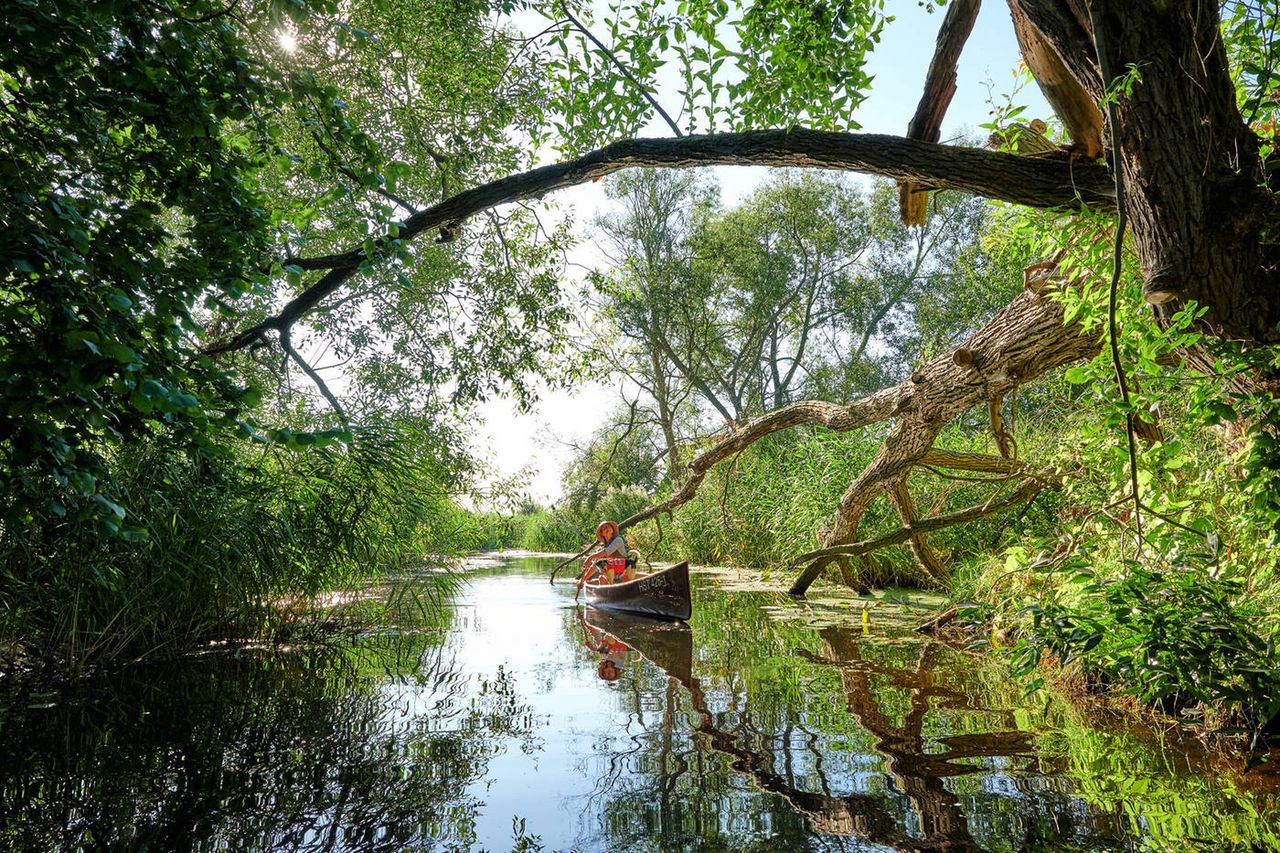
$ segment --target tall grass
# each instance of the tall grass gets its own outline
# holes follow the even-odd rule
[[[546,552],[576,552],[594,539],[594,531],[601,520],[621,521],[648,505],[652,497],[637,487],[609,489],[595,501],[588,503],[568,502],[560,506],[547,508],[530,504],[511,514],[493,512],[477,513],[474,518],[478,527],[478,546],[487,550],[517,549]]]
[[[771,435],[711,471],[694,499],[676,511],[670,522],[664,522],[661,540],[654,525],[635,533],[636,544],[668,559],[690,559],[696,562],[764,567],[786,567],[796,555],[818,547],[818,531],[832,519],[843,493],[875,455],[884,436],[882,427],[841,434],[818,428]],[[1042,500],[1020,516],[997,517],[930,535],[936,550],[954,565],[997,550],[1017,538],[1028,524],[1042,526],[1052,518],[1051,501]],[[931,515],[987,500],[1001,487],[941,478],[923,469],[913,473],[909,486],[921,515]],[[860,570],[877,584],[937,585],[918,570],[906,546],[881,550],[860,564]],[[872,538],[902,525],[896,511],[882,498],[872,504],[860,523],[859,538]],[[956,450],[989,451],[986,436],[972,424],[958,423],[939,442]]]
[[[211,638],[260,633],[279,621],[281,599],[359,585],[377,576],[422,563],[428,554],[464,551],[474,533],[468,517],[451,501],[452,474],[433,453],[434,444],[403,425],[359,431],[349,445],[296,452],[273,446],[242,446],[217,455],[191,455],[145,448],[128,448],[112,464],[146,537],[130,541],[71,523],[0,530],[0,658],[55,662],[73,671],[123,656],[153,655],[181,649]]]

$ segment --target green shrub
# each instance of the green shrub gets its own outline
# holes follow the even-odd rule
[[[1126,575],[1116,580],[1100,580],[1085,567],[1076,565],[1064,583],[1078,587],[1071,603],[1054,600],[1026,607],[1032,630],[1017,646],[1014,657],[1024,675],[1034,673],[1044,652],[1054,653],[1061,665],[1077,664],[1089,680],[1116,687],[1170,714],[1195,708],[1220,715],[1213,723],[1239,722],[1256,729],[1280,713],[1280,653],[1276,648],[1274,626],[1258,601],[1250,601],[1241,582],[1214,576],[1202,568],[1193,566],[1154,571],[1131,562]]]
[[[474,535],[470,519],[451,501],[455,477],[435,454],[437,443],[414,427],[395,425],[356,432],[350,443],[293,452],[272,444],[239,446],[221,454],[184,454],[159,448],[126,447],[111,461],[143,535],[122,538],[70,519],[60,524],[37,523],[0,528],[0,638],[23,655],[79,668],[123,655],[145,655],[177,650],[211,638],[255,633],[276,623],[287,600],[367,583],[371,578],[419,565],[428,556],[461,552]]]

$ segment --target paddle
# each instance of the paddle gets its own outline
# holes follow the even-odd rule
[[[554,584],[556,576],[561,569],[571,563],[587,555],[596,544],[594,541],[592,543],[576,554],[558,564],[553,570],[549,579],[549,584]]]

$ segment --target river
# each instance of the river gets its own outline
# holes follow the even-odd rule
[[[862,621],[860,602],[835,599],[800,605],[727,572],[695,573],[695,611],[688,627],[639,623],[575,607],[570,586],[544,581],[552,560],[514,557],[483,560],[437,616],[422,617],[403,594],[377,626],[347,641],[261,649],[220,647],[163,664],[140,664],[81,683],[74,691],[4,693],[0,712],[0,848],[30,850],[116,849],[457,850],[983,850],[1276,849],[1280,844],[1280,784],[1258,771],[1243,776],[1209,754],[1132,731],[1097,725],[1051,695],[1026,696],[996,661],[915,636],[903,627],[924,617],[906,600],[881,601]]]

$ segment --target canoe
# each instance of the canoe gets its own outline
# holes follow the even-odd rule
[[[670,619],[687,620],[691,614],[691,599],[688,568],[688,562],[684,561],[666,569],[627,582],[615,584],[585,584],[587,604],[595,607]]]

